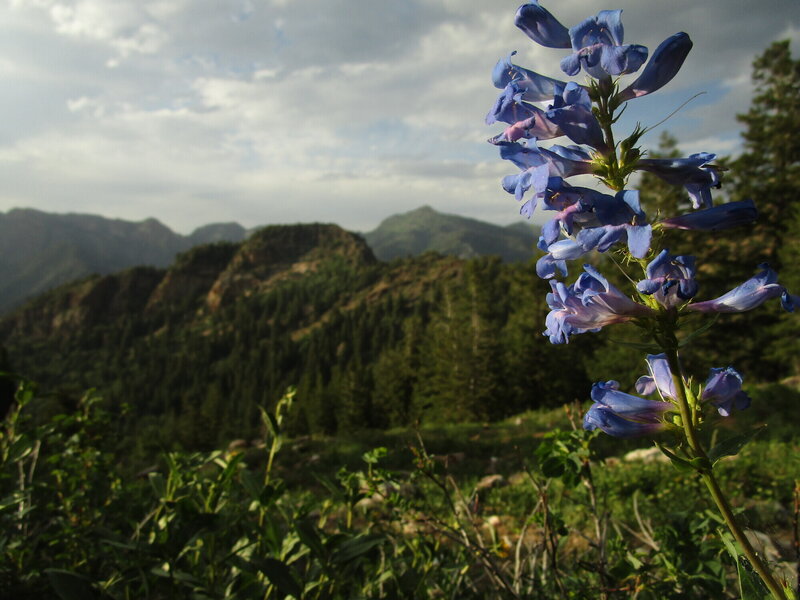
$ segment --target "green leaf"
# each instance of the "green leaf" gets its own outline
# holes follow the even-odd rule
[[[683,347],[688,344],[696,338],[704,333],[714,325],[719,317],[721,313],[716,313],[713,318],[709,320],[702,326],[693,332],[686,336],[683,340],[679,342],[679,347]]]
[[[696,472],[697,468],[688,460],[679,457],[671,451],[657,442],[656,441],[655,445],[672,463],[674,467],[681,471]]]
[[[166,499],[166,485],[165,480],[162,474],[157,472],[153,472],[148,474],[148,479],[158,499]]]
[[[644,351],[650,354],[657,354],[662,352],[661,348],[655,345],[646,343],[625,341],[624,340],[608,339],[611,343],[629,347],[639,350]]]
[[[741,559],[737,559],[737,572],[741,596],[741,600],[769,600],[773,595],[768,591],[761,581],[757,574],[746,568]]]
[[[552,478],[558,478],[562,476],[566,469],[565,462],[559,457],[553,457],[551,456],[541,461],[539,466],[542,473],[545,477]]]
[[[280,560],[273,558],[264,558],[252,561],[254,565],[263,573],[281,594],[301,598],[303,591],[302,587],[297,582],[290,567]]]
[[[261,478],[253,474],[253,472],[247,469],[244,469],[239,472],[239,480],[245,490],[251,499],[252,500],[259,500],[262,490]]]
[[[363,535],[348,540],[342,543],[332,555],[331,560],[337,563],[347,563],[370,551],[371,549],[385,541],[384,536],[378,535]]]
[[[745,434],[736,435],[717,444],[707,452],[712,465],[719,461],[723,457],[736,455],[741,449],[745,445],[765,428],[764,425]]]
[[[11,463],[17,462],[30,454],[35,444],[34,441],[23,435],[18,438],[14,443],[12,443],[8,450],[7,461]]]
[[[326,557],[326,552],[321,540],[314,526],[307,522],[299,520],[295,524],[295,530],[302,543],[306,545],[316,557],[324,560]]]
[[[792,586],[789,582],[783,582],[783,591],[788,600],[797,600],[797,595],[796,597],[795,591]]]
[[[270,433],[273,438],[277,438],[280,434],[280,427],[275,417],[265,409],[263,407],[259,406],[260,411],[263,423]]]
[[[55,591],[62,600],[90,600],[96,596],[95,591],[92,587],[90,581],[84,577],[69,571],[58,569],[46,569],[45,571],[51,585]]]
[[[731,556],[736,563],[738,580],[741,600],[768,600],[772,596],[755,573],[745,567],[738,548],[729,532],[723,530],[719,530],[719,536]]]

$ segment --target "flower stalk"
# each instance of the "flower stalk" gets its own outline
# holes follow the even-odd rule
[[[548,48],[570,50],[560,63],[561,70],[571,78],[584,71],[589,83],[557,80],[517,66],[508,58],[498,61],[492,80],[502,92],[486,119],[488,125],[500,120],[510,126],[489,140],[520,171],[503,179],[502,188],[523,203],[520,212],[529,218],[538,206],[557,213],[543,228],[537,246],[546,253],[535,265],[538,276],[551,281],[545,334],[554,345],[568,343],[571,337],[627,321],[640,327],[663,353],[647,356],[649,372],[636,382],[636,391],[645,397],[657,392],[661,399],[647,399],[626,393],[616,380],[594,383],[591,392],[592,405],[584,416],[584,428],[623,438],[657,435],[665,431],[680,431],[685,459],[663,450],[673,459],[701,475],[725,522],[747,559],[776,600],[785,600],[787,595],[750,544],[713,472],[713,464],[697,433],[705,421],[704,412],[713,406],[722,418],[750,406],[750,399],[742,389],[742,376],[731,366],[713,368],[702,390],[694,394],[683,375],[678,352],[678,332],[681,318],[693,313],[737,313],[753,309],[776,297],[790,313],[800,301],[777,282],[777,274],[764,263],[759,273],[718,298],[694,302],[699,289],[695,256],[672,256],[667,249],[656,247],[653,233],[663,229],[717,231],[751,223],[758,214],[751,200],[714,205],[711,190],[720,186],[723,171],[712,153],[700,152],[684,158],[647,158],[637,143],[650,128],[637,125],[628,137],[615,136],[614,126],[628,102],[661,89],[677,75],[693,44],[687,33],[677,32],[663,41],[649,58],[646,46],[624,43],[621,10],[605,10],[568,29],[535,0],[519,8],[515,23],[534,41]],[[644,171],[685,190],[693,211],[649,220],[637,191],[624,189],[633,172]],[[620,291],[596,268],[588,264],[572,285],[559,279],[568,276],[567,262],[594,251],[605,253],[616,245],[625,264],[639,264],[645,277],[636,282],[617,264],[636,289],[632,297]],[[566,178],[591,173],[616,194],[612,195],[566,183]],[[567,137],[572,144],[540,147],[537,141],[558,138]],[[621,89],[621,78],[643,68],[635,81]],[[683,340],[683,344],[712,325],[714,320]],[[548,108],[538,108],[533,103],[551,101]]]
[[[726,524],[753,568],[776,600],[787,600],[783,589],[760,558],[737,521],[732,509],[713,472],[713,465],[698,438],[695,422],[695,411],[689,405],[676,344],[664,349],[672,375],[684,434],[694,458],[700,460],[691,463],[702,478]]]

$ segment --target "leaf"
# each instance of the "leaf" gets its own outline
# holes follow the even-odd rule
[[[297,582],[290,567],[280,560],[273,558],[265,558],[253,560],[253,565],[257,567],[269,580],[281,594],[301,598],[303,591],[302,587]]]
[[[771,594],[764,586],[757,574],[746,568],[741,558],[740,553],[730,533],[719,529],[719,536],[731,556],[736,563],[739,587],[741,600],[769,600]]]
[[[566,466],[563,460],[558,457],[548,457],[540,462],[539,466],[542,473],[545,477],[552,478],[558,478],[562,476],[566,470]]]
[[[680,341],[678,346],[682,347],[688,344],[696,338],[703,334],[715,324],[721,313],[716,313],[709,321],[699,328],[685,337],[682,341]]]
[[[14,443],[12,443],[8,450],[7,461],[11,463],[14,463],[24,458],[30,454],[35,444],[34,441],[23,435],[18,438]]]
[[[87,578],[69,571],[58,569],[46,569],[45,571],[52,587],[62,600],[89,600],[95,597],[95,592]]]
[[[244,469],[239,472],[239,480],[242,486],[252,500],[259,500],[263,487],[259,478],[254,475],[253,472],[247,469]]]
[[[326,552],[321,540],[314,526],[310,523],[298,520],[295,524],[295,530],[302,543],[306,545],[317,558],[324,559],[326,558]]]
[[[671,451],[657,442],[655,444],[662,453],[672,462],[673,466],[679,470],[683,471],[696,472],[695,466],[688,460],[679,457]]]
[[[745,445],[765,428],[764,425],[745,434],[736,435],[717,444],[708,451],[708,457],[712,464],[716,464],[723,457],[736,455],[741,449]]]
[[[363,535],[348,540],[342,543],[332,555],[331,560],[338,563],[347,563],[368,552],[376,546],[385,541],[384,536],[378,535]]]
[[[277,421],[274,416],[261,406],[258,406],[260,413],[261,413],[262,421],[270,433],[273,438],[277,438],[280,433],[280,427]]]
[[[153,472],[148,474],[148,478],[151,485],[158,499],[166,499],[166,485],[165,480],[162,474],[157,472]]]
[[[609,342],[620,345],[625,346],[644,351],[650,354],[657,354],[662,352],[661,348],[655,345],[646,343],[639,342],[635,342],[613,339],[609,339]]]

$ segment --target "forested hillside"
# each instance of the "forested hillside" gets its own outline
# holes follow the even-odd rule
[[[243,243],[217,243],[188,250],[168,269],[142,267],[69,284],[32,301],[0,322],[0,341],[8,351],[12,367],[52,392],[96,387],[120,417],[121,437],[144,457],[164,447],[206,448],[255,434],[259,406],[270,408],[289,386],[298,386],[297,407],[288,426],[293,434],[348,432],[362,428],[384,428],[423,422],[496,419],[531,408],[586,399],[592,380],[614,378],[630,386],[643,371],[641,347],[609,343],[606,333],[581,335],[566,346],[552,346],[542,334],[550,285],[535,276],[533,263],[506,264],[491,256],[466,260],[431,253],[380,263],[362,238],[333,225],[266,226]],[[798,63],[792,60],[786,43],[774,44],[756,63],[756,78],[765,88],[743,120],[747,127],[744,153],[729,165],[724,191],[732,201],[754,196],[764,223],[702,237],[687,231],[669,232],[672,251],[714,256],[713,262],[698,264],[699,299],[713,298],[746,280],[764,260],[780,268],[781,280],[796,294],[800,270],[796,257],[800,230],[796,202],[800,156],[796,136],[780,135],[800,113],[786,113],[784,107],[797,103]],[[798,316],[782,312],[777,302],[760,311],[721,316],[712,334],[698,335],[683,352],[688,370],[701,379],[710,367],[733,365],[749,382],[774,381],[797,373]],[[644,206],[654,214],[660,203],[679,201],[672,189],[646,174],[641,183]],[[617,327],[612,341],[638,342],[636,328]],[[676,144],[666,136],[659,153],[669,156]],[[708,319],[696,315],[693,326],[702,331]]]
[[[582,369],[569,372],[557,368],[559,364],[579,364],[592,343],[552,351],[541,332],[546,306],[541,302],[549,286],[532,277],[532,265],[503,265],[496,257],[466,261],[432,254],[386,263],[378,262],[362,239],[331,224],[265,227],[242,244],[215,243],[185,252],[170,269],[136,268],[113,275],[93,277],[45,294],[1,322],[0,331],[14,367],[52,390],[96,387],[124,417],[125,435],[134,435],[139,445],[203,448],[254,434],[258,405],[271,406],[288,386],[298,386],[299,407],[290,426],[295,433],[348,431],[365,427],[389,427],[427,420],[493,419],[541,405],[553,405],[582,395],[588,383]]]

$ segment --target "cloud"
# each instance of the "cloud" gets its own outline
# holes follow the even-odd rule
[[[0,135],[0,209],[22,204],[55,211],[87,211],[127,218],[155,216],[183,231],[210,221],[237,220],[249,226],[271,222],[333,221],[358,230],[372,229],[383,217],[423,205],[505,224],[516,219],[517,203],[499,187],[499,179],[515,169],[497,158],[497,150],[483,141],[497,131],[482,122],[497,93],[488,77],[496,59],[518,49],[518,63],[557,77],[561,51],[537,47],[512,25],[519,0],[488,3],[478,0],[412,0],[388,3],[371,0],[336,0],[309,2],[230,0],[8,0],[0,3],[0,71],[4,74],[0,106],[7,118]],[[620,126],[631,128],[637,119],[653,125],[698,92],[706,91],[644,141],[655,146],[660,129],[673,130],[687,151],[702,143],[723,147],[702,149],[722,154],[737,151],[738,127],[734,114],[746,109],[751,93],[749,75],[751,59],[771,41],[788,36],[800,42],[800,10],[794,0],[765,0],[756,13],[737,0],[655,2],[620,0],[627,39],[653,47],[676,31],[687,30],[696,44],[680,75],[662,92],[632,102]],[[568,26],[586,17],[586,1],[543,2]]]

